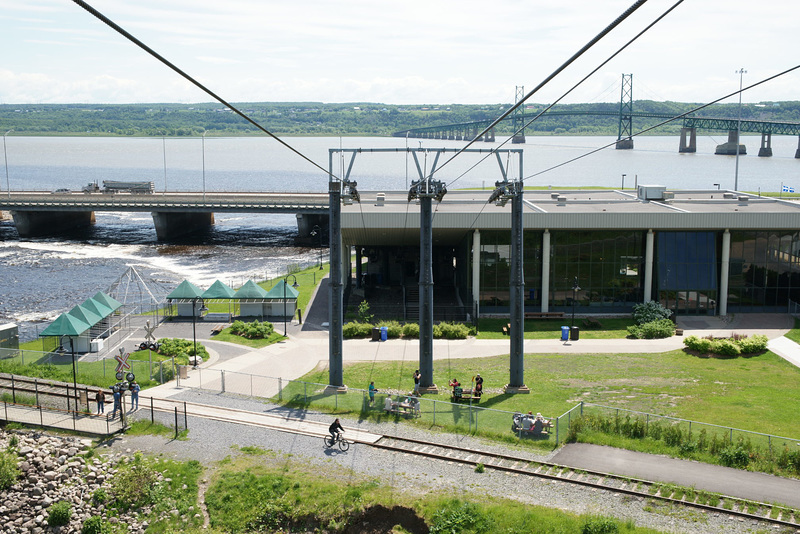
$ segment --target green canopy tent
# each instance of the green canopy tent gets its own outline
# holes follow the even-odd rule
[[[240,289],[236,291],[234,298],[239,302],[240,315],[250,317],[263,317],[265,314],[265,301],[267,297],[267,292],[251,280],[248,280]]]
[[[112,297],[103,292],[98,292],[91,298],[103,304],[112,310],[112,312],[116,311],[122,307],[122,303],[121,303]]]
[[[236,291],[218,279],[205,291],[202,293],[202,297],[206,303],[210,300],[220,300],[227,301],[229,305],[229,310],[227,316],[228,321],[233,314],[232,304],[235,297]],[[224,314],[216,314],[220,316]]]
[[[291,285],[287,284],[286,280],[280,280],[267,294],[268,302],[265,306],[266,315],[276,317],[293,317],[296,312],[297,304],[297,300],[299,293],[297,289]]]
[[[89,352],[90,345],[89,344],[90,339],[89,332],[91,325],[69,313],[63,313],[40,333],[40,337],[58,337],[58,345],[62,345],[63,336],[71,339],[76,352]]]
[[[203,290],[187,280],[185,280],[166,296],[167,300],[171,305],[174,300],[177,304],[177,316],[186,317],[198,316],[197,310],[201,308],[197,306],[198,300],[202,299]]]

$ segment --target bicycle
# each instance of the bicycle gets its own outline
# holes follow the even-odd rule
[[[341,433],[338,433],[336,440],[330,435],[326,435],[324,438],[325,445],[329,448],[333,448],[338,441],[338,445],[341,451],[346,452],[350,446],[350,442],[343,437]]]

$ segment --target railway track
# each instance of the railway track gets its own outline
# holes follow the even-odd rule
[[[800,528],[800,511],[774,504],[763,503],[656,482],[573,468],[548,462],[534,461],[517,456],[457,447],[412,439],[385,436],[372,447],[404,454],[408,454],[473,466],[482,465],[486,468],[522,476],[578,485],[593,489],[613,492],[672,505],[697,509],[708,512],[728,515],[735,518],[749,519],[795,529]]]
[[[524,457],[452,446],[421,440],[388,436],[383,436],[374,443],[361,443],[374,448],[394,452],[476,467],[480,464],[487,469],[561,483],[578,485],[597,490],[602,490],[681,507],[688,507],[712,513],[725,514],[734,518],[748,519],[794,529],[800,528],[800,511],[781,505],[764,503],[662,483],[569,467],[553,463],[528,459]],[[242,423],[243,414],[250,413],[244,410],[231,409],[190,402],[181,402],[187,415],[234,423]],[[14,375],[13,380],[15,391],[19,393],[65,397],[67,385],[72,392],[71,384],[56,383]],[[327,424],[308,422],[320,429],[282,429],[287,431],[315,436],[327,434]],[[153,399],[153,410],[171,412],[175,409],[176,401]],[[0,389],[10,389],[12,381],[11,375],[0,375]],[[141,407],[149,407],[150,401],[142,396]],[[251,423],[246,423],[282,430],[279,426]]]

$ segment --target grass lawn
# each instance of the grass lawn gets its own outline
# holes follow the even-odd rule
[[[627,337],[627,327],[636,324],[631,317],[617,318],[604,318],[599,320],[602,325],[601,329],[589,329],[584,326],[582,318],[576,317],[574,325],[580,327],[580,337],[586,339],[618,339]],[[567,316],[559,319],[538,319],[525,321],[525,339],[559,339],[561,335],[561,325],[571,326],[571,317]],[[502,332],[502,327],[509,323],[508,319],[500,318],[481,318],[479,322],[477,339],[500,339],[509,337]]]
[[[426,395],[426,399],[449,400],[448,380],[454,376],[467,388],[472,377],[478,372],[484,377],[484,395],[478,406],[508,411],[540,412],[549,417],[560,415],[582,401],[789,437],[800,437],[800,421],[796,416],[796,407],[800,402],[800,370],[771,352],[748,358],[723,359],[697,357],[677,350],[660,354],[530,354],[525,356],[525,381],[531,390],[530,395],[504,395],[501,389],[509,380],[508,355],[476,359],[445,359],[435,361],[434,381],[442,390],[438,396]],[[413,387],[412,374],[418,363],[414,360],[349,364],[344,367],[344,382],[352,388],[366,388],[372,379],[379,389],[409,393]],[[327,370],[307,374],[302,380],[319,383],[327,383]]]
[[[226,328],[221,332],[213,337],[213,340],[234,343],[252,348],[261,348],[275,343],[286,338],[281,333],[273,332],[268,338],[250,339],[231,333],[230,328]]]

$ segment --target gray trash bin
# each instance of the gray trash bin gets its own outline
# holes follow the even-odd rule
[[[372,341],[380,341],[381,337],[381,329],[378,327],[373,327],[372,330]]]
[[[569,326],[561,326],[561,341],[565,341],[569,340],[570,328]]]
[[[574,325],[571,329],[571,333],[570,338],[572,340],[579,340],[579,327],[575,326]]]

